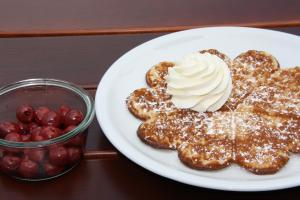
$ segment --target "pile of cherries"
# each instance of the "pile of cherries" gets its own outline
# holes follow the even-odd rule
[[[45,178],[57,175],[79,162],[82,156],[86,138],[86,134],[80,133],[62,144],[53,144],[48,146],[37,148],[16,148],[0,147],[0,169],[4,172],[14,176],[28,179],[35,178]],[[0,139],[17,142],[36,142],[43,141],[55,138],[72,131],[77,125],[81,123],[84,117],[81,111],[69,107],[64,105],[60,106],[57,110],[52,110],[46,106],[38,107],[35,109],[29,105],[21,105],[16,110],[17,122],[4,122],[0,123]]]

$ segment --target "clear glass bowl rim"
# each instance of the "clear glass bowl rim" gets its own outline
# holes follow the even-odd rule
[[[0,96],[7,93],[17,89],[35,86],[53,86],[63,88],[71,91],[79,95],[85,103],[87,111],[85,117],[81,123],[77,127],[71,131],[56,138],[49,140],[34,142],[16,142],[0,139],[0,146],[15,148],[38,148],[47,146],[60,143],[66,141],[71,138],[82,132],[89,126],[93,119],[95,114],[94,103],[93,99],[87,91],[71,82],[56,79],[40,78],[33,79],[28,79],[8,84],[0,88]]]

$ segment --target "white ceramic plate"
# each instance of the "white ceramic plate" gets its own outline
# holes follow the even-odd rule
[[[268,30],[250,28],[234,27],[213,27],[195,29],[173,33],[149,41],[131,50],[118,59],[109,69],[103,77],[98,87],[96,95],[96,114],[103,131],[112,144],[121,152],[130,159],[139,165],[153,172],[165,177],[184,183],[196,186],[225,190],[242,191],[262,191],[286,188],[300,185],[300,156],[293,155],[287,165],[279,172],[273,175],[267,175],[261,176],[250,173],[234,164],[222,170],[214,171],[200,171],[191,169],[182,164],[177,157],[177,152],[169,150],[158,150],[142,143],[136,135],[136,131],[141,122],[129,113],[125,104],[125,100],[128,95],[137,88],[146,87],[145,76],[146,71],[152,66],[161,61],[173,61],[177,60],[186,54],[203,49],[214,48],[223,52],[232,58],[236,57],[237,55],[250,49],[263,50],[273,54],[278,60],[282,67],[288,67],[300,65],[300,37],[285,33]]]

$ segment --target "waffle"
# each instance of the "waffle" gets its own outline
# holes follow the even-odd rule
[[[229,67],[230,69],[232,65],[232,61],[228,56],[221,52],[215,49],[208,49],[204,50],[198,51],[203,54],[205,53],[209,53],[213,55],[215,55],[222,59]]]
[[[300,67],[295,67],[295,68],[279,70],[272,75],[267,81],[266,85],[261,86],[257,88],[245,99],[243,103],[238,106],[237,111],[242,112],[248,112],[257,113],[266,117],[270,120],[274,121],[277,125],[281,133],[285,135],[289,138],[288,142],[289,150],[295,153],[300,153]]]
[[[287,144],[287,137],[284,136],[276,126],[276,123],[256,114],[247,112],[241,113],[236,112],[234,117],[235,133],[234,151],[235,153],[235,162],[246,169],[256,174],[272,174],[278,171],[286,164],[289,159],[289,154]]]
[[[172,62],[160,62],[160,63],[152,67],[146,74],[146,80],[147,84],[151,87],[166,87],[166,82],[165,77],[168,73],[168,68],[173,67],[175,64]]]
[[[183,142],[181,141],[187,140],[187,137],[194,137],[190,135],[190,129],[195,126],[199,125],[202,121],[204,119],[204,115],[194,111],[187,109],[178,109],[178,110],[171,112],[167,114],[167,113],[162,112],[155,116],[156,117],[151,118],[140,125],[137,132],[140,139],[151,146],[156,148],[171,149],[175,149]]]
[[[277,87],[267,86],[260,86],[253,91],[243,102],[243,103],[238,106],[237,111],[242,112],[253,112],[267,115],[276,117],[300,119],[300,99],[296,93],[292,93],[287,87],[284,91]]]
[[[170,100],[171,96],[167,94],[166,95],[165,88],[141,88],[136,90],[132,93],[130,95],[127,99],[126,102],[128,110],[136,117],[142,120],[145,120],[150,118],[155,115],[159,112],[167,112],[171,111],[175,108],[173,104]]]
[[[275,123],[256,114],[251,113],[227,112],[218,112],[202,114],[189,110],[177,110],[168,114],[162,113],[144,122],[138,129],[138,135],[141,140],[152,147],[158,148],[178,150],[179,159],[188,166],[195,169],[216,170],[228,166],[233,161],[250,171],[257,174],[271,174],[276,172],[282,168],[287,162],[289,158],[287,143],[288,138],[282,135]]]
[[[265,84],[266,80],[270,77],[272,73],[279,69],[279,65],[276,59],[271,55],[263,51],[250,50],[246,52],[241,54],[234,59],[232,63],[232,67],[230,67],[232,77],[233,89],[231,95],[228,100],[225,104],[221,109],[223,111],[227,111],[229,110],[234,111],[237,107],[251,92],[255,88],[260,85]]]
[[[191,168],[198,169],[211,170],[215,170],[223,168],[229,165],[233,158],[233,143],[231,121],[231,117],[232,113],[228,112],[220,113],[219,111],[214,113],[209,113],[200,124],[194,126],[189,130],[192,137],[188,137],[185,141],[182,142],[178,149],[178,154],[179,158],[183,163]]]
[[[223,168],[229,165],[232,158],[232,141],[230,138],[231,126],[230,128],[230,120],[231,118],[226,115],[231,115],[231,113],[215,113],[203,114],[187,109],[179,109],[168,114],[162,113],[142,123],[138,129],[138,136],[143,142],[156,148],[171,149],[177,149],[179,157],[183,163],[192,168],[213,170]],[[227,119],[227,123],[219,123]]]
[[[284,69],[279,70],[272,74],[270,78],[267,81],[267,85],[274,87],[280,88],[283,91],[287,90],[295,95],[296,98],[300,98],[300,68],[299,66],[295,66],[297,67]]]
[[[215,170],[220,169],[235,163],[255,174],[273,174],[280,170],[288,161],[290,152],[300,153],[300,135],[299,131],[300,125],[300,67],[289,69],[280,69],[277,60],[267,52],[251,50],[241,54],[232,60],[224,54],[214,49],[200,51],[200,53],[210,53],[216,55],[225,61],[230,69],[233,83],[233,88],[230,98],[220,110],[212,113],[200,113],[187,109],[178,109],[172,104],[170,95],[166,94],[166,77],[169,68],[175,65],[171,62],[163,62],[151,68],[146,75],[146,81],[151,88],[142,88],[134,91],[127,99],[127,107],[135,116],[145,121],[138,128],[137,135],[143,142],[155,148],[177,150],[179,159],[186,165],[193,169]]]

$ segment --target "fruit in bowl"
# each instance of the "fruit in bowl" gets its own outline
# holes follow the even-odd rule
[[[15,83],[13,91],[9,86],[0,88],[0,102],[7,106],[0,108],[0,112],[5,114],[0,116],[0,171],[15,178],[26,180],[40,180],[49,179],[63,174],[70,170],[79,163],[84,154],[87,134],[87,128],[94,116],[93,103],[91,97],[82,89],[68,82],[50,79],[35,79],[33,80],[27,80]],[[20,95],[20,91],[25,96],[21,96],[25,103],[17,105],[18,101],[9,101],[9,96]],[[40,94],[41,99],[31,98],[38,93]],[[45,94],[43,87],[47,87],[47,93]],[[56,91],[60,95],[55,95]],[[48,94],[49,90],[53,92]],[[33,100],[31,105],[29,101]]]

